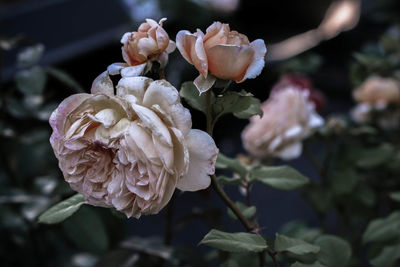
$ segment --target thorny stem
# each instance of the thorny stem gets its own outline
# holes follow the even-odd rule
[[[239,220],[248,232],[254,233],[260,236],[260,229],[257,222],[253,224],[246,218],[235,204],[225,192],[219,184],[215,174],[214,174],[209,177],[211,177],[212,185],[214,189],[227,206],[229,207]],[[212,89],[209,89],[206,93],[206,113],[207,133],[213,138],[213,131],[214,123],[212,119],[211,98]],[[265,252],[259,252],[259,259],[260,267],[265,267]],[[280,267],[279,263],[276,258],[276,253],[268,249],[268,253],[271,257],[277,267]]]

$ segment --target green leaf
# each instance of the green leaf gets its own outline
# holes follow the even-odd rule
[[[379,255],[371,260],[370,261],[371,265],[375,267],[392,267],[399,266],[395,263],[400,259],[400,244],[395,244],[397,245],[390,246],[386,246]]]
[[[396,191],[396,192],[389,193],[391,194],[389,195],[391,199],[397,202],[400,202],[400,191]]]
[[[290,266],[291,267],[328,267],[324,265],[317,261],[311,264],[306,264],[298,262],[295,263]]]
[[[319,247],[308,243],[300,239],[291,238],[283,235],[277,234],[276,235],[274,246],[275,250],[279,252],[290,252],[297,255],[304,255],[310,253],[317,253],[321,250],[320,249]]]
[[[82,195],[81,194],[77,194],[57,204],[49,209],[39,216],[39,223],[50,224],[55,224],[63,221],[78,211],[81,206],[86,203]]]
[[[261,105],[260,100],[254,97],[253,97],[249,99],[250,103],[249,107],[246,109],[245,110],[233,113],[234,116],[240,119],[248,119],[253,116],[255,115],[259,115],[261,117],[263,116],[263,112],[261,108]]]
[[[191,80],[190,82],[184,82],[181,87],[180,92],[180,96],[185,99],[185,100],[191,107],[204,113],[206,113],[206,94],[200,94],[198,90]],[[215,99],[214,94],[212,94],[211,103],[211,104],[214,103]]]
[[[56,68],[51,67],[47,67],[46,70],[48,74],[67,86],[68,87],[72,89],[77,93],[82,93],[86,91],[83,88],[72,76],[65,72]]]
[[[101,219],[95,210],[87,207],[83,207],[79,212],[72,216],[62,224],[65,232],[72,242],[73,242],[81,249],[86,250],[92,252],[102,252],[106,250],[108,246],[108,238],[105,227]]]
[[[274,188],[281,190],[291,190],[296,189],[308,183],[309,183],[309,179],[294,169],[288,166],[274,166],[268,167],[264,166],[259,168],[253,169],[250,174],[250,178],[261,182]]]
[[[248,118],[251,112],[257,112],[250,115],[262,114],[262,112],[259,106],[260,104],[259,100],[253,97],[253,95],[243,90],[239,92],[230,91],[222,95],[216,97],[215,102],[213,106],[213,113],[215,118],[219,118],[223,115],[232,113],[239,118]],[[256,107],[258,103],[258,108]]]
[[[24,70],[18,72],[15,77],[18,90],[25,95],[40,95],[43,93],[46,83],[47,79],[46,75],[44,71],[41,67],[37,66],[35,66],[30,69]]]
[[[260,236],[255,234],[245,233],[228,233],[213,229],[202,239],[199,244],[207,245],[220,250],[231,252],[260,252],[266,249],[267,247],[266,241]]]
[[[239,202],[235,202],[236,205],[244,216],[245,217],[249,219],[253,217],[256,213],[256,207],[254,206],[248,206],[238,201]],[[230,208],[227,208],[227,213],[229,217],[235,220],[237,220],[237,218],[236,216]]]
[[[376,241],[387,241],[397,237],[400,235],[400,211],[396,211],[389,215],[388,217],[384,218],[375,219],[369,223],[366,230],[363,235],[363,241],[364,243]]]
[[[245,167],[236,159],[233,159],[226,156],[221,153],[219,153],[217,157],[216,163],[215,167],[218,169],[227,169],[232,171],[240,175],[242,177],[240,178],[245,178],[247,171]]]
[[[320,251],[317,255],[317,258],[320,263],[328,267],[346,266],[350,259],[352,253],[351,248],[348,242],[338,237],[330,235],[322,235],[316,239],[314,244],[320,246]]]
[[[233,177],[231,178],[226,176],[220,175],[222,176],[218,176],[217,179],[220,184],[231,185],[241,185],[242,181],[239,177]]]
[[[339,195],[342,194],[347,194],[352,192],[356,186],[358,182],[358,178],[357,173],[353,168],[348,168],[346,169],[340,172],[340,170],[335,172],[332,176],[332,186],[333,192]]]
[[[374,148],[364,150],[359,156],[358,160],[357,161],[357,166],[361,168],[370,169],[377,167],[380,165],[389,161],[393,155],[394,149],[391,145],[387,144],[383,144],[379,146]]]

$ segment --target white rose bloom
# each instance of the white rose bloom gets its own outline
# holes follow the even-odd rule
[[[143,214],[156,214],[167,204],[176,188],[187,191],[194,191],[207,188],[210,184],[210,175],[214,173],[214,166],[218,151],[212,138],[205,132],[192,129],[191,114],[181,104],[178,92],[171,84],[164,80],[154,80],[144,77],[127,77],[120,80],[114,94],[114,87],[106,71],[94,81],[90,94],[76,94],[65,99],[51,115],[50,121],[53,131],[50,141],[65,179],[73,189],[84,195],[89,204],[98,206],[113,207],[131,217],[139,218]]]

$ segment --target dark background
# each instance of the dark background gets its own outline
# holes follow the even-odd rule
[[[122,61],[120,38],[124,32],[136,30],[143,19],[135,13],[137,17],[131,17],[129,8],[121,1],[93,0],[22,0],[18,1],[0,1],[0,37],[9,38],[19,35],[26,37],[32,43],[43,43],[46,49],[41,65],[45,66],[52,65],[67,72],[73,77],[88,91],[94,78],[106,69],[109,64]],[[179,30],[186,29],[193,32],[197,27],[204,31],[215,20],[231,24],[231,28],[247,35],[250,41],[260,38],[268,45],[317,27],[321,21],[326,10],[332,1],[310,0],[297,1],[293,0],[272,1],[268,0],[247,0],[241,2],[236,12],[229,14],[225,14],[202,7],[193,2],[182,0],[159,0],[159,11],[145,9],[150,14],[154,11],[155,20],[167,17],[164,27],[173,41]],[[353,104],[351,97],[352,86],[349,79],[349,67],[353,59],[352,55],[366,43],[376,41],[387,28],[387,22],[378,15],[383,12],[379,4],[384,1],[363,0],[362,5],[362,14],[358,27],[321,44],[305,54],[313,53],[321,56],[322,63],[315,73],[309,73],[315,87],[324,93],[328,102],[327,107],[322,111],[323,115],[348,111]],[[297,192],[283,192],[262,186],[254,188],[252,199],[258,210],[260,224],[264,234],[273,235],[284,223],[294,220],[302,220],[312,226],[317,224],[317,216]],[[231,156],[243,151],[241,145],[240,134],[247,121],[227,116],[216,127],[216,143],[222,152]],[[174,220],[186,214],[194,208],[207,208],[224,207],[221,201],[210,189],[197,193],[184,193],[176,192],[175,201]],[[237,86],[251,92],[262,100],[267,98],[271,87],[279,78],[282,62],[269,62],[267,53],[266,65],[261,75],[253,80],[249,80]],[[146,237],[163,235],[165,211],[153,216],[144,216],[139,220],[131,219],[124,226],[127,234]],[[171,56],[166,72],[168,80],[178,88],[183,81],[192,80],[197,76],[197,71],[183,60],[177,49]],[[197,220],[184,227],[173,239],[173,244],[196,244],[209,230],[209,226],[202,221]],[[1,77],[4,85],[10,84],[16,71],[15,58],[17,53],[23,46],[2,54],[1,61]],[[319,179],[306,158],[301,158],[288,162],[301,172],[313,179]],[[192,111],[194,128],[204,129],[205,123],[204,117],[198,112]],[[221,219],[229,225],[229,230],[242,230],[239,223],[231,223],[223,212]],[[235,199],[242,199],[236,188],[227,188],[228,193]],[[57,97],[59,102],[71,92],[57,92]],[[51,90],[58,91],[58,84],[50,84]],[[335,225],[329,225],[331,231],[335,232]],[[320,153],[320,148],[314,147],[315,153]],[[114,229],[123,235],[123,229]],[[145,1],[134,1],[139,4]]]

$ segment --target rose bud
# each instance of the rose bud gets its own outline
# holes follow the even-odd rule
[[[268,100],[262,104],[263,117],[253,116],[250,120],[250,124],[246,127],[242,133],[242,139],[245,149],[252,155],[256,157],[277,157],[285,160],[292,159],[300,156],[302,151],[302,140],[306,138],[312,134],[314,128],[322,126],[324,122],[322,118],[315,112],[314,104],[309,99],[309,92],[297,87],[290,86],[273,92]]]
[[[113,207],[131,217],[139,218],[143,214],[156,214],[170,201],[175,188],[185,191],[195,191],[207,188],[210,184],[210,175],[214,173],[215,163],[218,151],[213,139],[205,132],[193,129],[190,112],[181,104],[178,92],[173,86],[164,80],[154,80],[144,77],[124,77],[119,81],[114,94],[114,85],[105,71],[94,82],[90,94],[76,94],[65,99],[51,115],[50,124],[53,130],[50,141],[65,179],[73,189],[82,194],[88,203],[96,206]]]
[[[228,80],[232,80],[239,83],[249,78],[254,78],[260,74],[264,66],[264,59],[266,52],[266,47],[263,40],[258,39],[250,43],[246,36],[235,31],[231,31],[228,24],[223,24],[219,22],[215,22],[208,27],[205,34],[199,29],[193,34],[185,30],[179,31],[176,38],[177,46],[183,57],[199,71],[200,75],[195,79],[194,83],[201,93],[205,92],[213,86],[217,79]]]
[[[166,18],[162,18],[158,23],[151,19],[146,19],[146,21],[140,25],[137,32],[128,32],[124,34],[121,40],[122,45],[122,55],[126,63],[115,63],[109,66],[108,71],[113,75],[119,73],[124,77],[131,76],[137,76],[145,74],[152,67],[152,62],[157,61],[160,63],[162,68],[164,68],[168,61],[168,54],[172,53],[175,49],[175,43],[169,39],[167,32],[163,29],[162,25]]]

